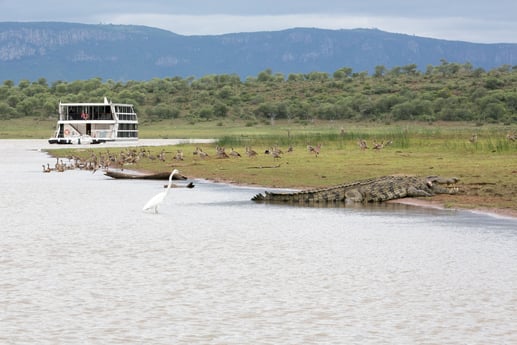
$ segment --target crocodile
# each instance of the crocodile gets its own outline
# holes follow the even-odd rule
[[[437,176],[420,177],[414,176],[395,176],[386,176],[358,181],[344,184],[321,188],[290,192],[271,192],[259,193],[251,199],[256,202],[277,203],[304,204],[315,203],[364,203],[381,202],[408,197],[428,197],[438,194],[456,194],[459,190],[455,186],[459,179],[455,177],[449,178],[445,178]]]

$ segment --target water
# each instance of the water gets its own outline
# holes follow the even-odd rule
[[[0,344],[517,344],[517,220],[467,212],[418,208],[405,205],[381,205],[377,207],[327,208],[303,208],[257,204],[250,201],[251,196],[264,189],[231,186],[195,180],[195,189],[173,189],[157,215],[140,211],[147,200],[162,190],[163,181],[113,180],[99,172],[75,171],[43,173],[41,165],[55,161],[36,149],[46,146],[44,141],[2,140],[0,148]]]

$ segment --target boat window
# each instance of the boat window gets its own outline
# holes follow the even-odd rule
[[[138,125],[136,124],[131,124],[121,123],[118,128],[117,135],[117,137],[132,138],[137,138],[138,136]]]
[[[92,106],[90,112],[92,121],[93,120],[112,120],[111,108],[108,106],[101,105],[103,106]]]
[[[64,107],[63,112],[63,116],[65,120],[113,120],[110,106],[100,105],[101,106],[89,105],[72,105]]]
[[[137,121],[137,116],[132,106],[118,105],[114,107],[117,114],[118,119],[120,120],[133,121]]]
[[[82,107],[80,106],[69,106],[65,108],[65,119],[68,120],[80,120],[81,118]]]

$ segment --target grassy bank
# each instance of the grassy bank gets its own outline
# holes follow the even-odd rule
[[[517,142],[506,139],[506,134],[513,129],[503,126],[490,126],[476,127],[470,124],[444,124],[434,125],[410,123],[387,125],[328,122],[321,122],[308,125],[292,123],[277,123],[273,126],[264,124],[248,127],[242,124],[209,123],[193,126],[188,124],[156,123],[141,127],[141,138],[217,138],[219,143],[198,145],[210,156],[204,159],[193,154],[196,145],[189,145],[137,148],[137,152],[145,149],[154,158],[163,150],[165,161],[143,157],[137,163],[125,164],[123,168],[153,171],[167,171],[174,167],[179,169],[185,176],[250,185],[303,188],[325,186],[385,175],[396,174],[456,176],[460,178],[461,195],[435,198],[448,207],[477,208],[496,208],[517,211]],[[97,157],[117,156],[128,153],[128,149],[108,149],[101,146],[75,148],[61,148],[50,151],[54,156],[65,157],[74,154],[86,159],[94,153]],[[222,159],[216,158],[216,145],[225,147],[228,154],[233,147],[243,157]],[[276,147],[284,152],[279,159],[263,152]],[[306,145],[321,145],[321,151],[318,156],[308,151]],[[254,158],[245,155],[245,147],[250,147],[259,154]],[[361,150],[357,144],[360,139],[365,140],[370,148]],[[373,149],[374,143],[389,143],[381,149]],[[173,159],[178,150],[183,152],[183,160]],[[477,135],[477,140],[471,140],[473,134]],[[287,153],[289,145],[294,149]]]

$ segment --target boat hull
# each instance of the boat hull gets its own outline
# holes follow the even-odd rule
[[[74,144],[97,144],[104,143],[107,141],[102,139],[86,138],[81,137],[79,138],[69,137],[59,138],[53,137],[48,139],[49,144],[67,144],[71,145]]]
[[[162,180],[168,180],[171,173],[169,172],[163,172],[144,174],[136,172],[128,172],[114,171],[110,170],[103,173],[107,176],[118,179],[139,179]],[[176,173],[173,177],[174,180],[186,180],[187,177],[177,174]]]

